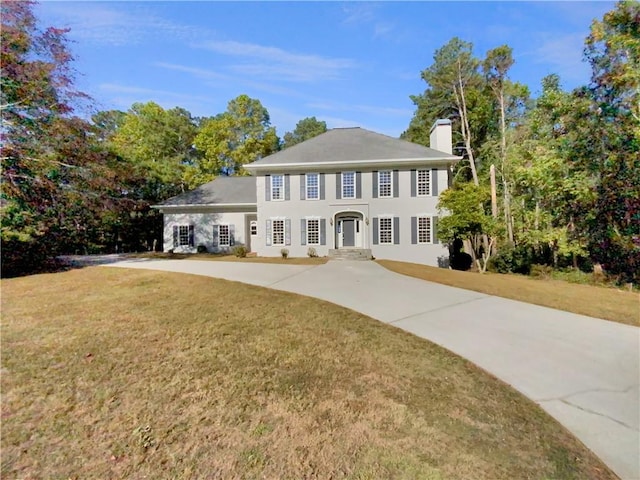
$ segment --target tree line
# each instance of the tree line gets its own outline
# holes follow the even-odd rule
[[[534,264],[589,270],[596,266],[621,282],[640,282],[640,2],[621,1],[601,19],[593,22],[584,44],[584,56],[592,71],[590,83],[570,91],[563,91],[559,76],[555,74],[542,78],[540,96],[533,100],[527,87],[509,79],[509,72],[514,63],[512,50],[507,44],[490,50],[484,59],[475,57],[471,43],[455,38],[436,51],[432,65],[421,73],[427,87],[423,93],[411,97],[417,107],[403,138],[427,145],[430,125],[438,118],[452,118],[456,134],[456,153],[464,157],[453,173],[453,187],[441,195],[440,208],[451,214],[440,221],[439,230],[440,239],[458,247],[452,252],[454,258],[473,261],[481,272],[490,267],[501,272],[528,273]]]
[[[638,282],[640,263],[640,86],[639,2],[623,1],[593,25],[585,45],[585,56],[592,66],[592,82],[571,92],[563,91],[557,74],[542,79],[542,94],[534,100],[526,86],[510,80],[509,73],[514,61],[511,48],[505,45],[491,50],[483,60],[474,56],[472,44],[455,37],[435,52],[433,63],[421,73],[427,87],[423,93],[411,97],[417,108],[402,138],[428,146],[429,127],[439,117],[453,120],[457,153],[465,159],[453,170],[453,186],[442,196],[441,207],[452,215],[440,220],[440,239],[455,245],[461,243],[483,271],[489,263],[502,271],[526,272],[534,263],[587,268],[594,263],[625,280]],[[33,2],[2,2],[1,59],[2,166],[1,223],[3,277],[44,268],[58,254],[153,250],[161,247],[162,217],[150,206],[223,175],[244,175],[243,165],[326,131],[326,124],[313,117],[303,119],[280,139],[267,111],[260,101],[243,94],[229,101],[225,112],[199,119],[183,108],[165,109],[153,102],[133,104],[126,112],[113,110],[95,113],[88,119],[77,114],[93,101],[74,86],[73,58],[64,29],[39,27],[33,12]],[[495,202],[491,202],[491,164],[495,173]]]

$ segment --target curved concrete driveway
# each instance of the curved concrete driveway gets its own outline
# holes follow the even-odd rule
[[[321,266],[304,266],[186,260],[134,260],[112,264],[119,267],[153,269],[218,277],[320,298],[352,309],[430,340],[468,359],[512,386],[537,403],[567,428],[616,472],[624,480],[640,480],[640,412],[639,393],[640,371],[640,337],[638,328],[428,282],[396,274],[372,262],[333,261]]]

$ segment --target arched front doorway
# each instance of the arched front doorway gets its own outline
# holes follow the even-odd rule
[[[334,220],[335,244],[335,249],[360,249],[364,247],[364,235],[365,231],[363,217],[361,212],[350,211],[337,213]]]

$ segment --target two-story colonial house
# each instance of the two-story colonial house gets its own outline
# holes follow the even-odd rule
[[[212,252],[226,251],[241,243],[260,256],[281,256],[281,249],[287,249],[290,256],[307,256],[311,247],[320,256],[339,256],[345,251],[363,256],[437,265],[438,259],[448,255],[448,249],[437,241],[437,195],[449,186],[451,166],[461,158],[452,154],[450,120],[438,120],[431,129],[430,148],[358,128],[338,128],[244,166],[252,177],[221,177],[192,191],[168,200],[157,207],[164,213],[164,251],[193,252],[200,246]]]

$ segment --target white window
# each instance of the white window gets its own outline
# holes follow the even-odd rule
[[[393,244],[393,217],[380,217],[379,220],[379,244]]]
[[[356,198],[355,183],[355,172],[342,172],[342,198]]]
[[[379,197],[392,197],[393,192],[392,191],[392,171],[380,171],[378,176],[379,182]]]
[[[218,226],[219,230],[219,246],[223,247],[227,247],[230,246],[230,230],[229,225],[225,224],[222,224]]]
[[[320,219],[307,219],[306,223],[307,243],[309,245],[320,245]]]
[[[272,220],[272,245],[277,246],[281,246],[285,244],[285,220]]]
[[[257,235],[257,221],[254,220],[250,222],[250,235],[254,236]]]
[[[417,196],[430,196],[430,171],[425,169],[421,170],[417,170]]]
[[[284,187],[284,175],[280,174],[276,175],[271,175],[271,200],[284,200],[285,196]]]
[[[180,246],[189,246],[190,244],[189,237],[189,225],[180,225],[178,228],[178,242]]]
[[[310,200],[315,200],[319,199],[319,173],[311,173],[305,175],[306,181],[306,198]]]
[[[432,243],[432,236],[431,217],[427,216],[422,216],[417,218],[417,237],[418,243],[423,244],[428,243]]]

